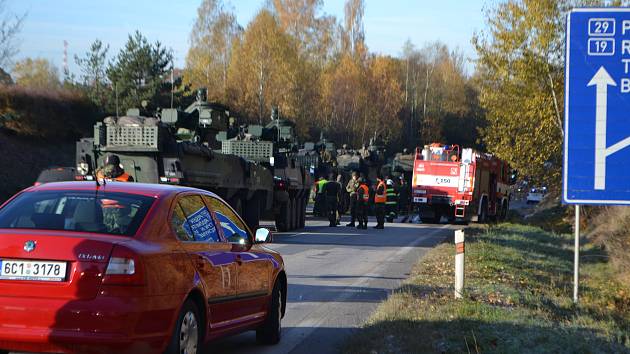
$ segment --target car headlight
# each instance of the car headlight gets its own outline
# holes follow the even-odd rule
[[[84,176],[88,174],[89,168],[88,164],[84,162],[82,162],[77,165],[77,171],[79,174]]]

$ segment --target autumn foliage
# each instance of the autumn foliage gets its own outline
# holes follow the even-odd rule
[[[347,0],[345,6],[345,18],[341,20],[321,12],[322,0],[272,0],[243,28],[237,24],[235,16],[220,0],[205,0],[199,8],[197,21],[190,36],[192,46],[188,52],[183,83],[193,90],[199,85],[208,85],[210,99],[227,103],[244,122],[267,123],[272,107],[277,106],[282,117],[294,120],[302,137],[308,139],[319,139],[321,133],[339,143],[348,143],[356,147],[368,142],[373,136],[381,136],[387,144],[398,150],[403,146],[411,147],[434,141],[476,144],[479,110],[475,110],[477,97],[471,81],[466,75],[459,52],[450,52],[444,44],[407,49],[403,58],[370,53],[365,42],[363,19],[365,4],[363,0]],[[466,127],[467,131],[445,127],[447,119],[459,126]]]

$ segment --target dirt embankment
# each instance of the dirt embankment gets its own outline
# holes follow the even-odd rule
[[[48,141],[31,137],[22,137],[0,130],[0,202],[4,201],[17,192],[33,184],[39,174],[44,169],[53,166],[73,166],[74,162],[75,145],[74,141]]]

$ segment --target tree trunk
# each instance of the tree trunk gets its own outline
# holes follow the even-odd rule
[[[264,105],[264,71],[262,63],[260,66],[259,83],[259,124],[262,125],[263,123],[262,119],[263,115]]]
[[[553,79],[550,70],[548,62],[546,65],[547,76],[549,81],[552,98],[554,104],[554,108],[556,117],[556,122],[561,133],[561,136],[564,137],[564,133],[563,124],[559,107],[556,94],[555,93],[555,88]]]
[[[427,67],[426,72],[425,88],[424,92],[423,107],[423,119],[426,119],[427,103],[428,91],[429,87],[430,77],[432,70],[430,72],[429,67]]]

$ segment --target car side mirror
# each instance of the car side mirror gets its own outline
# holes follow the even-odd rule
[[[257,244],[266,243],[270,243],[273,241],[273,237],[271,231],[265,228],[260,228],[256,230],[255,237],[255,243]]]

